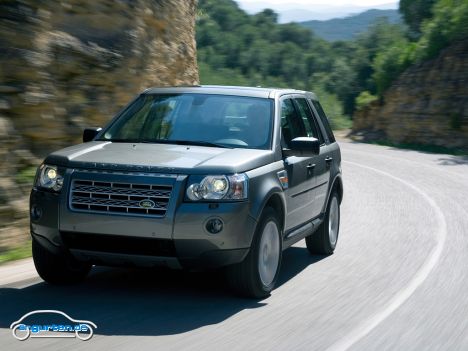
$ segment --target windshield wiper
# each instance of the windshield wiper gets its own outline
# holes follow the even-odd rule
[[[157,139],[152,140],[150,139],[97,139],[100,141],[106,141],[120,143],[150,143],[171,144],[184,145],[205,146],[210,147],[229,148],[233,148],[226,145],[212,142],[199,141],[181,140]]]
[[[177,140],[161,139],[163,140],[158,140],[154,142],[168,144],[186,145],[203,146],[211,147],[228,148],[232,148],[232,147],[222,144],[211,142],[200,141],[182,140]]]
[[[141,139],[97,139],[97,141],[103,141],[121,143],[156,143],[157,141]]]

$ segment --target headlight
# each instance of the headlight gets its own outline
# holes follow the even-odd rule
[[[63,185],[63,176],[59,172],[58,168],[56,166],[46,165],[44,164],[40,166],[39,171],[38,177],[36,182],[36,186],[47,189],[50,189],[56,191],[60,191]]]
[[[187,198],[192,201],[207,200],[242,200],[247,198],[247,187],[248,179],[245,174],[236,174],[232,175],[213,175],[207,176],[202,179],[199,182],[194,179],[190,181],[186,193]]]

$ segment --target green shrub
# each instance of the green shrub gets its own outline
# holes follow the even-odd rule
[[[352,120],[347,116],[343,112],[343,107],[336,95],[329,93],[323,89],[319,87],[315,88],[317,89],[313,89],[314,93],[318,96],[320,102],[330,122],[331,127],[335,130],[346,129],[350,129],[352,126]]]
[[[357,110],[360,110],[364,108],[374,101],[375,101],[379,98],[377,96],[373,95],[369,92],[368,91],[364,91],[360,93],[356,99],[356,104]]]

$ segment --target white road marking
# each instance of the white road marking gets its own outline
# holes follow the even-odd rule
[[[368,155],[382,157],[398,161],[399,162],[403,161],[404,162],[410,163],[413,165],[417,164],[419,166],[424,167],[456,177],[457,180],[461,182],[460,177],[468,177],[468,174],[464,174],[453,172],[449,170],[445,169],[441,169],[441,166],[436,166],[431,164],[427,164],[420,162],[403,158],[380,153],[376,154],[375,152],[371,152],[366,150],[346,149],[345,153],[346,152],[365,154]],[[446,156],[441,154],[440,156]],[[452,155],[447,155],[450,156]]]
[[[34,278],[38,278],[38,274],[36,272],[33,261],[31,258],[14,261],[10,262],[0,265],[0,286],[11,284],[21,281],[28,280]]]
[[[37,277],[29,279],[18,281],[10,284],[4,285],[2,285],[2,288],[8,287],[6,288],[23,289],[28,288],[28,287],[36,285],[43,282],[43,281],[41,278]]]
[[[414,276],[408,285],[397,293],[389,302],[385,308],[361,323],[342,338],[330,346],[326,351],[338,351],[347,350],[364,337],[380,324],[410,298],[417,289],[427,278],[440,259],[445,243],[447,235],[447,224],[441,209],[433,199],[422,190],[410,183],[393,175],[375,168],[348,161],[342,161],[348,164],[367,169],[393,179],[405,185],[416,192],[423,197],[434,210],[436,215],[437,227],[436,235],[437,243],[427,258],[422,266]]]

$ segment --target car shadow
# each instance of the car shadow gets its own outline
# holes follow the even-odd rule
[[[71,286],[53,286],[42,282],[22,289],[8,288],[0,288],[1,311],[0,316],[0,328],[8,328],[12,322],[17,320],[26,313],[34,310],[49,309],[63,311],[72,318],[91,321],[97,325],[96,335],[134,335],[139,336],[150,335],[154,336],[178,334],[209,325],[219,323],[243,310],[260,308],[268,303],[268,299],[262,301],[237,297],[231,293],[221,272],[196,272],[174,271],[162,269],[124,269],[95,267],[92,273],[83,284]],[[304,247],[292,247],[284,252],[278,287],[285,284],[310,265],[326,257],[324,256],[310,256]]]
[[[438,159],[439,165],[449,166],[464,165],[468,165],[468,157],[464,156],[447,156],[449,157],[440,158]]]

